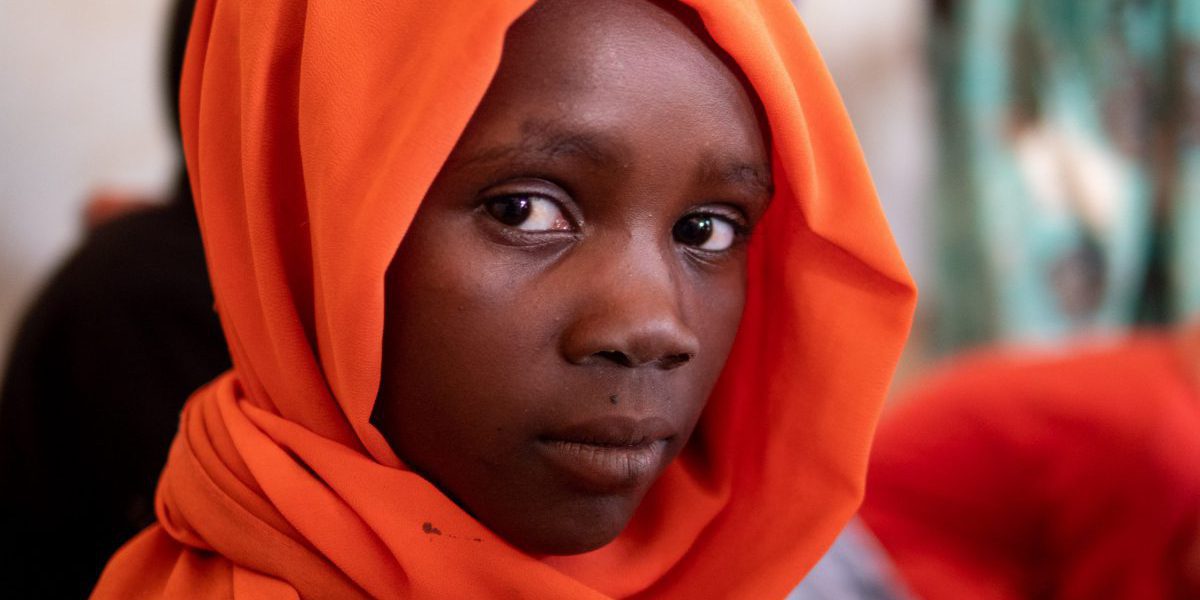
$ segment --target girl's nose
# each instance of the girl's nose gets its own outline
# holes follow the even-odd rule
[[[570,363],[582,365],[606,364],[629,368],[647,367],[668,370],[683,366],[693,359],[699,350],[699,342],[696,335],[686,322],[682,308],[685,291],[665,260],[642,253],[625,261],[613,261],[610,254],[607,268],[590,269],[582,280],[581,302],[576,317],[564,333],[562,343],[564,356]],[[613,263],[631,265],[633,269],[613,268]]]

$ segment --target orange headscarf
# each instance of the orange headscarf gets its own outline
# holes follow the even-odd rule
[[[653,487],[623,535],[603,549],[573,557],[534,557],[507,545],[401,462],[369,421],[380,380],[386,271],[425,192],[458,139],[496,71],[507,27],[532,4],[532,0],[200,0],[183,71],[182,122],[185,148],[217,301],[235,367],[189,400],[158,491],[158,522],[114,556],[94,597],[396,598],[555,597],[783,597],[823,552],[860,501],[870,438],[891,373],[909,327],[915,293],[886,225],[840,97],[788,0],[691,0],[714,40],[740,64],[765,108],[772,133],[776,198],[750,244],[748,304],[736,344],[691,445]]]

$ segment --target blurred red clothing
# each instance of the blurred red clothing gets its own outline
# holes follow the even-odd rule
[[[1144,333],[1118,344],[1049,357],[993,352],[966,359],[921,383],[882,421],[872,457],[862,517],[879,538],[914,591],[927,600],[993,599],[1198,598],[1193,565],[1200,533],[1200,393],[1195,381],[1200,355],[1173,336]]]

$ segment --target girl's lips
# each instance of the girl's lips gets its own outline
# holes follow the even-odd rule
[[[668,443],[675,435],[675,430],[666,420],[658,418],[639,419],[617,416],[611,416],[568,426],[539,437],[537,445],[540,453],[553,468],[568,476],[576,486],[591,492],[615,492],[632,489],[649,482],[657,473],[665,459]]]

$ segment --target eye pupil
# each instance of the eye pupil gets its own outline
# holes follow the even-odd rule
[[[693,246],[701,246],[713,236],[713,217],[704,215],[694,215],[683,218],[676,223],[673,229],[673,236],[680,243]]]
[[[532,203],[530,199],[525,197],[507,197],[494,200],[486,205],[491,216],[503,224],[515,227],[523,223],[529,218],[532,211]]]

